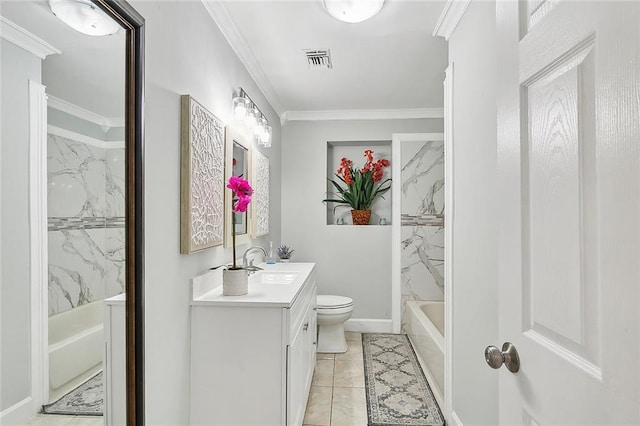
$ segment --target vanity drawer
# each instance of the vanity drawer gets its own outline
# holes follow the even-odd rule
[[[314,274],[312,273],[305,284],[304,287],[289,310],[289,321],[290,326],[288,332],[287,344],[290,344],[299,329],[300,329],[307,318],[307,311],[310,309],[315,310],[316,304],[316,286]]]

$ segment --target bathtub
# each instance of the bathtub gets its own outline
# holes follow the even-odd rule
[[[444,407],[444,322],[444,301],[407,301],[404,316],[405,329],[413,346],[429,384],[440,407]]]
[[[50,317],[48,321],[48,329],[49,343],[48,347],[49,371],[49,400],[54,401],[94,375],[102,369],[102,363],[104,347],[103,326],[103,301],[96,301]]]

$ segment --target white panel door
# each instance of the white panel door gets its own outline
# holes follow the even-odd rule
[[[531,0],[519,2],[497,2],[497,20],[499,65],[498,104],[498,157],[500,188],[500,343],[511,341],[520,353],[521,369],[514,375],[503,368],[495,373],[500,375],[500,424],[640,424],[640,1],[614,2]]]

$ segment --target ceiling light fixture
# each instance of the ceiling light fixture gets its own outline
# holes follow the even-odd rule
[[[75,30],[88,35],[95,36],[103,36],[115,34],[121,26],[97,6],[89,0],[49,0],[49,6],[56,17]]]
[[[362,22],[374,16],[379,13],[383,6],[384,0],[323,0],[324,7],[331,16],[338,20],[349,23],[357,23]]]
[[[271,146],[272,132],[272,128],[269,124],[265,116],[242,88],[240,88],[239,94],[233,98],[233,114],[235,119],[240,123],[244,124],[254,136],[257,144],[268,148]]]

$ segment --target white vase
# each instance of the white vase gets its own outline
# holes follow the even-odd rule
[[[223,295],[228,296],[237,296],[246,295],[248,292],[248,273],[246,269],[225,269],[223,272]]]
[[[286,258],[288,259],[280,259],[280,262],[283,263],[289,263],[290,261],[290,259]]]

